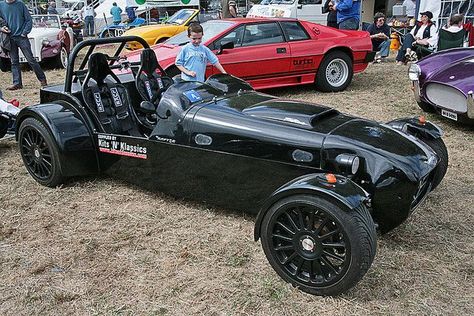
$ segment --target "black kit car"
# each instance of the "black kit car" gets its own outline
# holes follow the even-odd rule
[[[55,186],[72,176],[106,173],[150,189],[231,209],[243,210],[256,215],[255,240],[261,239],[263,249],[271,265],[283,279],[304,291],[318,295],[337,295],[354,286],[369,269],[376,253],[376,230],[387,232],[400,225],[440,182],[446,172],[448,156],[439,128],[418,118],[400,119],[384,124],[343,114],[334,109],[298,101],[280,99],[254,90],[243,80],[224,74],[211,76],[206,82],[172,81],[160,67],[153,52],[144,40],[136,37],[125,37],[93,40],[79,43],[72,53],[64,84],[46,87],[41,90],[41,104],[23,109],[18,116],[17,138],[25,167],[36,181],[47,186]],[[127,41],[139,41],[144,47],[140,64],[132,64],[119,58],[119,53]],[[120,43],[113,57],[94,52],[96,44]],[[89,48],[78,69],[73,69],[79,50]],[[112,70],[129,66],[133,72],[117,76]]]

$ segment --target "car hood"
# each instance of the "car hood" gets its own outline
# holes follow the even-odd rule
[[[474,54],[473,56],[457,61],[453,63],[449,64],[449,67],[443,67],[437,71],[433,71],[427,79],[431,81],[434,81],[453,86],[464,92],[465,96],[470,91],[474,90],[474,81],[472,75],[474,72]]]
[[[402,170],[411,180],[416,181],[430,172],[436,165],[438,161],[434,152],[427,146],[414,137],[394,129],[386,125],[372,121],[358,118],[354,118],[335,128],[325,139],[323,143],[323,149],[327,152],[345,152],[355,154],[361,157],[367,162],[366,167],[376,169],[371,171],[374,175],[385,170],[390,170],[393,168],[380,166],[386,161],[390,161],[391,164]],[[381,156],[386,159],[380,159]]]
[[[38,39],[45,38],[49,38],[49,39],[53,38],[55,39],[60,30],[59,29],[45,28],[33,28],[31,32],[28,35],[29,38],[40,38]]]
[[[422,74],[422,79],[426,78],[429,79],[430,77],[438,72],[448,68],[452,65],[459,62],[473,58],[474,58],[474,50],[473,46],[468,48],[461,48],[446,50],[436,53],[430,55],[417,62],[417,65],[421,68]]]
[[[160,24],[158,25],[154,25],[137,27],[126,31],[127,32],[124,32],[123,36],[131,36],[129,35],[143,36],[146,34],[157,34],[167,32],[176,32],[179,26],[178,25],[164,24]]]

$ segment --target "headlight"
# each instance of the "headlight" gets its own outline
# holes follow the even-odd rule
[[[412,63],[409,68],[408,71],[409,79],[413,81],[418,80],[418,79],[421,74],[421,68],[416,64],[414,64]]]
[[[50,44],[50,40],[47,38],[43,38],[42,41],[42,45],[44,46],[48,46]]]
[[[358,156],[349,154],[339,154],[336,158],[336,163],[346,172],[352,174],[356,174],[359,168],[360,164],[360,160]]]

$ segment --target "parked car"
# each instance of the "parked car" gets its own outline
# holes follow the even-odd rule
[[[200,22],[202,23],[208,20],[217,18],[217,14],[207,13],[200,13],[198,9],[181,9],[173,15],[162,24],[149,25],[131,29],[123,33],[124,36],[138,36],[142,38],[150,45],[152,45],[163,42],[175,35],[187,29],[191,22]],[[137,41],[132,43],[128,43],[127,48],[133,50],[143,48]]]
[[[130,29],[144,25],[146,22],[146,20],[137,16],[131,23],[127,23],[123,22],[118,24],[112,24],[106,25],[103,29],[99,34],[99,37],[102,38],[109,37],[120,36],[125,32]]]
[[[53,62],[57,67],[66,68],[69,53],[75,42],[72,28],[66,25],[62,26],[59,15],[32,15],[33,29],[28,35],[33,55],[38,62]],[[8,55],[0,53],[1,63],[1,71],[7,71],[10,67],[10,61]],[[27,61],[20,49],[20,63],[27,63]]]
[[[1,90],[0,92],[0,139],[2,138],[7,134],[14,134],[16,117],[20,111],[18,107],[18,101],[14,100],[15,104],[5,101],[2,97]]]
[[[409,77],[412,81],[415,98],[420,108],[426,112],[435,112],[451,120],[471,125],[474,124],[474,99],[473,95],[474,87],[474,47],[445,50],[428,56],[410,66],[409,71]]]
[[[225,20],[211,20],[202,24],[204,30],[203,43],[218,55],[220,62],[227,72],[250,83],[254,89],[262,89],[305,84],[314,84],[320,91],[343,91],[350,83],[354,74],[365,70],[375,54],[372,50],[371,41],[367,32],[357,31],[343,31],[309,22],[290,19],[237,18]],[[161,65],[169,74],[174,75],[180,73],[174,64],[177,55],[183,45],[189,42],[186,31],[171,38],[164,43],[153,47]],[[128,53],[127,58],[132,61],[139,59],[140,51]],[[209,66],[206,72],[207,77],[219,70]]]
[[[246,82],[227,74],[213,75],[204,82],[173,81],[157,62],[156,56],[143,39],[136,37],[119,37],[80,42],[72,52],[64,83],[41,88],[41,103],[24,109],[18,114],[16,135],[24,165],[32,177],[42,185],[54,187],[74,176],[105,173],[149,189],[226,208],[241,210],[256,214],[255,240],[261,239],[263,250],[273,268],[283,279],[306,292],[319,295],[337,295],[354,286],[369,269],[376,253],[376,227],[384,234],[400,225],[441,181],[447,169],[448,155],[438,127],[417,118],[398,119],[384,124],[344,114],[332,108],[300,101],[282,99],[256,91]],[[141,53],[142,60],[131,63],[105,54],[93,52],[95,45],[120,42],[137,40],[146,48]],[[82,57],[89,62],[87,69],[77,58],[81,49],[90,47]],[[133,73],[117,75],[112,70],[131,66]]]

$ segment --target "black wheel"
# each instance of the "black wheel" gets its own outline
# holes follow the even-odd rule
[[[11,70],[11,63],[9,58],[6,58],[0,57],[0,71],[5,72],[7,72]]]
[[[320,65],[315,79],[315,83],[318,90],[325,92],[336,92],[345,90],[352,80],[353,74],[353,67],[351,58],[346,54],[340,51],[333,51],[326,55]]]
[[[6,134],[8,130],[8,127],[9,123],[8,119],[1,116],[0,117],[0,139],[4,137]]]
[[[26,118],[21,124],[19,130],[19,137],[18,137],[21,156],[26,167],[31,176],[39,183],[46,186],[54,187],[63,182],[64,179],[61,172],[58,148],[55,141],[45,126],[38,120],[34,118]]]
[[[441,138],[433,139],[423,138],[422,141],[432,148],[437,155],[440,160],[434,172],[435,172],[434,176],[431,190],[434,190],[440,183],[444,177],[447,171],[448,165],[448,152],[444,142]]]
[[[376,237],[375,226],[371,216],[363,204],[360,208],[350,211],[346,211],[326,200],[315,196],[307,195],[299,195],[286,198],[274,204],[264,217],[262,224],[262,246],[266,256],[274,270],[286,281],[308,293],[318,295],[338,295],[353,287],[365,274],[371,265],[376,253]]]
[[[418,105],[424,112],[431,113],[435,112],[435,109],[429,104],[425,102],[421,101],[417,102]]]
[[[60,51],[56,58],[56,67],[61,68],[67,68],[68,61],[68,57],[69,55],[67,51],[66,47],[62,46]]]

